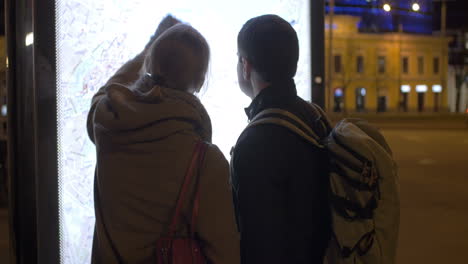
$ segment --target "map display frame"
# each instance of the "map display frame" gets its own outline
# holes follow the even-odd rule
[[[57,112],[58,146],[60,259],[62,264],[81,264],[90,263],[92,242],[94,230],[94,213],[93,188],[96,159],[95,149],[87,134],[86,127],[86,120],[92,97],[121,65],[139,53],[144,47],[164,16],[171,14],[179,19],[192,25],[204,35],[210,46],[212,55],[207,83],[202,93],[198,95],[210,115],[213,126],[213,143],[219,146],[229,161],[230,150],[242,130],[248,123],[243,109],[250,104],[250,99],[243,95],[238,86],[236,69],[237,63],[237,34],[244,22],[253,17],[265,14],[277,14],[292,24],[298,34],[300,47],[300,55],[297,73],[295,79],[299,95],[309,101],[311,96],[310,39],[310,0],[239,0],[235,1],[213,0],[178,0],[166,1],[144,0],[56,0],[57,102]]]

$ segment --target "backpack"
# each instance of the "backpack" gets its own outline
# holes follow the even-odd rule
[[[393,159],[391,150],[380,132],[364,120],[360,119],[343,119],[332,129],[329,121],[322,109],[312,103],[311,110],[316,120],[313,129],[294,114],[281,109],[266,109],[255,116],[247,127],[268,124],[278,125],[288,129],[316,147],[327,150],[329,165],[329,199],[332,233],[324,262],[332,264],[359,263],[395,263],[398,236],[400,212],[399,187],[396,163]],[[327,131],[327,133],[315,133],[320,131]],[[318,137],[323,134],[327,136]]]

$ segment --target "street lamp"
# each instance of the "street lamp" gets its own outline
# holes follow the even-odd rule
[[[413,11],[418,12],[420,9],[420,5],[417,3],[413,3],[412,8]]]
[[[390,4],[385,4],[384,3],[383,8],[386,12],[390,12],[391,10],[391,8]]]

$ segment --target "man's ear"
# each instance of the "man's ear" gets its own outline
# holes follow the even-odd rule
[[[252,66],[248,60],[244,58],[242,58],[242,70],[243,78],[248,81],[250,81],[252,69]]]

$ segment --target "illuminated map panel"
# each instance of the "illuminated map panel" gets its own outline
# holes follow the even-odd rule
[[[59,184],[61,262],[68,264],[76,264],[89,263],[94,229],[93,186],[95,162],[95,149],[86,132],[86,119],[92,96],[121,65],[141,51],[164,16],[169,13],[190,24],[200,31],[207,39],[211,47],[212,57],[206,92],[200,96],[211,117],[213,125],[213,142],[218,145],[228,159],[230,149],[247,123],[247,119],[243,109],[249,105],[250,99],[243,95],[238,87],[236,70],[237,60],[237,34],[241,27],[249,18],[268,13],[278,14],[292,23],[299,35],[301,52],[298,72],[296,78],[299,93],[304,99],[310,100],[310,75],[309,0],[238,0],[234,1],[206,0],[159,1],[151,0],[59,0],[57,4],[57,27],[58,81],[57,85],[58,107]]]

